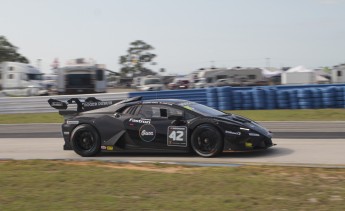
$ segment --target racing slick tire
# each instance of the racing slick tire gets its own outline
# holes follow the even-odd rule
[[[223,148],[223,139],[221,134],[218,129],[211,125],[207,124],[203,124],[196,127],[196,128],[193,132],[191,138],[191,146],[194,152],[203,157],[212,157],[216,156],[222,152]]]
[[[101,143],[99,135],[96,130],[95,128],[90,125],[84,124],[77,126],[73,131],[71,137],[71,145],[74,151],[78,154],[84,157],[88,157],[97,155],[100,152],[101,148]]]

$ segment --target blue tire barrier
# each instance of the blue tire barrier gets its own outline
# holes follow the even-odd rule
[[[300,98],[310,98],[312,93],[311,94],[311,90],[307,89],[299,89],[297,92],[297,97]]]
[[[230,92],[231,94],[232,90],[232,87],[228,86],[224,86],[226,87],[217,87],[217,92],[220,93],[229,93]]]
[[[225,102],[223,101],[228,102],[232,102],[232,97],[231,96],[223,97],[218,96],[218,102]]]
[[[253,96],[254,108],[257,109],[266,109],[266,99],[265,90],[263,89],[257,88],[253,90]]]
[[[231,110],[232,104],[233,103],[227,102],[221,102],[223,103],[218,103],[219,108],[220,106],[225,107],[229,107],[231,108],[227,110]]]
[[[208,106],[213,108],[218,109],[218,102],[217,89],[215,88],[207,88],[206,91],[207,104]]]
[[[312,88],[311,90],[311,94],[312,98],[321,98],[322,97],[322,93],[321,89],[316,88]]]
[[[219,92],[217,93],[218,97],[232,97],[232,92]]]
[[[161,98],[166,99],[170,98],[175,99],[183,99],[207,105],[210,105],[215,108],[248,109],[280,109],[315,108],[345,108],[345,84],[325,84],[321,85],[302,85],[288,86],[284,85],[278,86],[252,87],[224,87],[201,89],[175,90],[165,90],[149,92],[134,92],[128,93],[129,97],[138,96],[142,96],[144,100],[148,99],[149,100]]]
[[[207,88],[206,91],[206,93],[217,93],[217,88]]]
[[[217,89],[218,101],[218,105],[220,109],[231,110],[233,109],[232,102],[232,88],[228,86],[226,87],[218,87]]]

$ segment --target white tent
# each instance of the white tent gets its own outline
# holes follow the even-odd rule
[[[302,73],[310,72],[314,72],[314,70],[308,69],[306,67],[302,66],[297,66],[293,68],[291,68],[285,72],[304,72]]]
[[[270,78],[272,77],[281,75],[283,71],[279,69],[270,69],[262,68],[262,75],[266,78]]]
[[[282,73],[282,84],[307,84],[324,83],[328,83],[329,81],[328,79],[320,75],[315,71],[311,69],[309,69],[303,66],[296,66]]]

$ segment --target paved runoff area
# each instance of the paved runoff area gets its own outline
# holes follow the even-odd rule
[[[104,153],[97,157],[85,158],[81,157],[72,151],[65,151],[62,149],[63,143],[63,138],[0,138],[0,159],[13,159],[17,160],[34,159],[56,159],[79,160],[93,160],[119,162],[157,162],[192,163],[227,164],[246,163],[244,164],[287,165],[326,166],[345,167],[345,139],[273,139],[277,145],[267,150],[258,152],[227,152],[218,157],[212,158],[204,158],[194,155],[188,154],[156,153],[118,153],[114,152],[108,153]]]

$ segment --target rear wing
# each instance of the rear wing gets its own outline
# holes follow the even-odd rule
[[[127,98],[129,99],[122,100],[118,100],[102,101],[94,97],[90,97],[85,99],[81,98],[71,98],[67,100],[55,99],[49,99],[48,102],[50,106],[58,110],[59,110],[59,114],[64,116],[67,115],[77,114],[78,113],[93,110],[110,106],[116,104],[138,101],[142,99],[141,95],[140,97]]]

